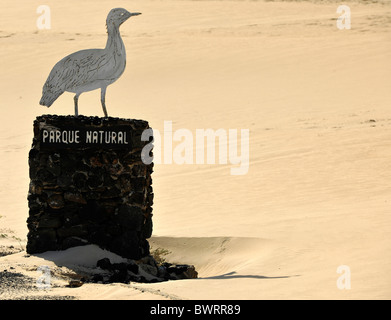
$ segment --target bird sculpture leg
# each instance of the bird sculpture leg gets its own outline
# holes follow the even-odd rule
[[[106,87],[102,87],[104,88],[101,88],[101,102],[103,111],[106,118],[108,117],[107,109],[106,108],[105,101]]]
[[[80,94],[76,94],[74,97],[74,102],[75,112],[75,116],[78,117],[78,99]]]

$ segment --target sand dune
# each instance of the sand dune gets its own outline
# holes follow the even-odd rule
[[[148,120],[153,128],[163,132],[164,120],[172,121],[173,129],[250,129],[250,158],[248,174],[240,176],[230,175],[231,164],[191,165],[157,164],[153,175],[154,199],[154,230],[151,245],[169,250],[167,261],[195,264],[200,279],[149,284],[111,285],[86,284],[77,289],[65,286],[73,258],[91,257],[88,268],[92,268],[94,260],[107,253],[88,247],[76,248],[72,251],[25,257],[24,251],[0,257],[0,269],[26,276],[30,285],[0,292],[0,298],[38,297],[42,298],[114,299],[390,299],[390,205],[391,175],[389,138],[391,126],[390,93],[391,6],[388,1],[347,1],[352,13],[352,30],[339,30],[336,26],[338,1],[138,1],[118,1],[115,5],[144,13],[120,26],[127,52],[127,68],[120,80],[108,88],[106,99],[109,115]],[[73,113],[73,96],[65,92],[49,110],[38,104],[43,84],[53,65],[64,56],[77,50],[104,47],[106,38],[104,21],[113,2],[47,1],[52,13],[51,30],[38,30],[36,26],[38,2],[3,0],[5,8],[0,18],[0,59],[2,66],[0,112],[0,248],[17,251],[25,246],[27,231],[28,152],[31,145],[33,119],[42,113],[69,114]],[[51,290],[39,291],[36,287],[37,267],[48,263],[59,278]],[[82,94],[79,100],[79,113],[102,116],[98,91]],[[337,267],[347,265],[351,271],[351,290],[337,288]]]

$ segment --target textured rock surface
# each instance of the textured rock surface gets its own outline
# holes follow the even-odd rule
[[[136,261],[129,259],[127,263],[114,263],[112,264],[108,258],[104,258],[98,261],[97,262],[97,267],[107,272],[104,274],[96,274],[90,277],[89,282],[109,283],[118,282],[122,283],[137,282],[153,283],[171,280],[194,279],[198,277],[198,274],[193,265],[175,265],[168,263],[158,264],[152,256],[146,256]]]
[[[146,165],[141,161],[141,150],[147,142],[140,141],[142,132],[150,127],[146,121],[114,118],[84,117],[45,115],[37,118],[34,122],[34,137],[32,147],[29,154],[30,184],[28,196],[29,214],[27,221],[29,231],[28,236],[27,252],[36,253],[51,250],[62,250],[79,245],[92,243],[128,258],[137,259],[149,255],[149,246],[147,239],[152,235],[152,212],[153,196],[151,176],[154,164]]]

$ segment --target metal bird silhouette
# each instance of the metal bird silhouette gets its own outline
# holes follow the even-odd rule
[[[75,93],[74,100],[75,116],[78,116],[78,99],[81,93],[101,88],[101,103],[105,117],[108,117],[105,101],[106,90],[108,86],[117,80],[123,74],[126,64],[126,50],[119,31],[120,25],[132,16],[138,15],[142,13],[131,13],[122,8],[115,8],[110,11],[107,17],[106,22],[108,37],[105,49],[91,49],[78,51],[67,56],[55,64],[48,77],[43,87],[40,105],[50,107],[59,96],[66,91]]]

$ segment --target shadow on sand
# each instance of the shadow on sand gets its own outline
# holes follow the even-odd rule
[[[299,276],[301,275],[283,276],[277,276],[271,277],[259,275],[243,275],[237,274],[236,270],[231,272],[227,273],[221,275],[208,277],[201,277],[198,279],[229,279],[242,278],[261,279],[277,279],[295,277]]]

